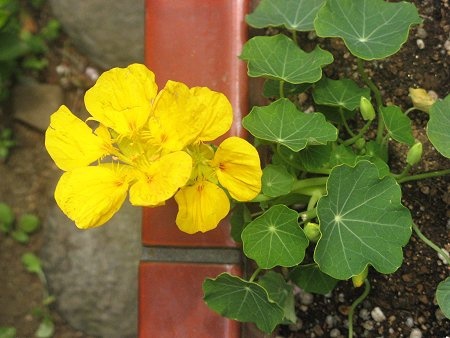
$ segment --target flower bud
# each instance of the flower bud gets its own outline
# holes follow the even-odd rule
[[[437,99],[436,94],[433,95],[425,90],[421,88],[413,89],[415,88],[409,88],[409,95],[412,101],[414,107],[418,109],[428,113],[430,108],[434,103]]]
[[[355,288],[356,287],[361,287],[364,283],[365,279],[367,278],[368,272],[368,266],[366,266],[366,267],[362,272],[355,276],[352,276],[352,282]]]
[[[358,150],[362,150],[365,146],[366,142],[364,138],[360,138],[353,144],[354,148]]]
[[[406,162],[411,166],[415,165],[416,164],[420,161],[422,154],[422,143],[418,141],[416,141],[416,142],[409,150],[407,154]]]
[[[320,236],[320,228],[318,224],[310,222],[308,222],[304,227],[303,231],[304,229],[305,234],[310,241],[312,242],[316,242],[319,240]]]
[[[362,96],[360,100],[360,111],[362,116],[364,120],[373,120],[375,117],[375,111],[371,103],[366,97]]]

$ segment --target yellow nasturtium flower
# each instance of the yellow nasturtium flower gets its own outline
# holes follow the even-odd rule
[[[86,92],[85,103],[88,111],[91,115],[87,122],[99,124],[94,130],[78,118],[66,106],[61,106],[51,117],[50,125],[46,132],[45,146],[58,167],[65,171],[59,181],[55,191],[55,200],[64,213],[80,228],[84,229],[99,226],[108,221],[119,209],[128,195],[132,204],[139,206],[159,206],[174,195],[179,205],[177,223],[180,229],[188,233],[212,230],[229,211],[229,200],[226,189],[231,197],[239,201],[247,201],[255,197],[260,189],[261,170],[257,150],[244,140],[234,137],[224,140],[216,152],[211,146],[204,143],[214,140],[228,131],[232,123],[232,108],[226,97],[205,87],[189,88],[181,83],[169,81],[159,93],[153,73],[143,65],[133,64],[126,68],[114,68],[102,74],[93,87]]]
[[[420,110],[428,113],[431,107],[437,99],[435,96],[430,94],[432,92],[428,92],[424,89],[420,88],[415,89],[413,88],[409,88],[409,95],[413,103],[414,107]]]

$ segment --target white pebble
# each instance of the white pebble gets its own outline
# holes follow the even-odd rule
[[[446,40],[444,44],[444,48],[448,51],[450,51],[450,40]]]
[[[88,78],[93,81],[96,81],[98,79],[99,75],[98,70],[92,67],[88,67],[85,69],[85,73]]]
[[[368,320],[370,318],[370,314],[368,310],[364,308],[360,310],[359,314],[360,318],[364,320]]]
[[[412,328],[414,325],[414,321],[412,317],[408,317],[406,320],[405,324],[409,327]]]
[[[422,338],[422,333],[420,329],[414,328],[411,332],[409,338]]]
[[[423,27],[419,27],[417,30],[417,37],[424,39],[428,36],[427,32],[426,31]]]
[[[418,39],[417,38],[416,43],[419,49],[423,49],[425,48],[425,44],[423,40],[422,39]]]
[[[342,303],[345,302],[345,295],[343,293],[339,293],[338,296],[338,301]]]
[[[375,307],[371,312],[371,315],[373,319],[377,322],[381,322],[387,319],[386,318],[386,317],[382,311],[379,307]]]
[[[313,303],[314,299],[314,298],[313,294],[306,292],[300,292],[299,296],[301,303],[305,305],[309,305]]]
[[[330,337],[333,338],[339,337],[341,334],[340,330],[336,328],[334,329],[332,329],[329,334]]]

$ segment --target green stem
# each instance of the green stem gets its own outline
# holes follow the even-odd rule
[[[358,134],[351,138],[346,140],[342,143],[343,145],[348,146],[354,143],[364,135],[369,128],[372,122],[372,120],[370,120],[366,122],[366,123],[363,127],[358,133]]]
[[[403,171],[399,174],[393,174],[393,177],[397,180],[399,180],[406,176],[410,170],[412,166],[409,164],[407,164]]]
[[[285,98],[284,89],[284,85],[285,81],[284,80],[280,80],[279,85],[279,92],[280,98]]]
[[[382,105],[382,99],[380,90],[378,88],[373,81],[369,78],[364,69],[364,64],[362,59],[356,57],[357,61],[358,71],[361,77],[366,84],[371,90],[374,94],[377,106],[376,111],[377,109],[378,115],[378,125],[376,141],[379,143],[381,142],[384,132],[384,122],[383,122],[381,114],[380,115],[379,110]]]
[[[311,196],[307,206],[307,211],[312,210],[314,209],[318,201],[323,195],[321,190],[315,190]]]
[[[261,268],[257,268],[253,273],[249,280],[249,282],[253,282],[258,275],[262,270]]]
[[[447,262],[448,265],[450,265],[450,258],[448,254],[439,247],[433,242],[430,240],[423,234],[415,223],[412,223],[412,227],[413,229],[421,240],[430,247],[438,253],[442,255]]]
[[[404,177],[396,180],[399,184],[411,181],[420,180],[429,178],[442,176],[450,174],[450,169],[443,169],[445,170],[440,170],[423,173]]]
[[[368,295],[370,291],[371,287],[369,282],[368,279],[365,279],[364,284],[365,284],[365,288],[363,293],[354,301],[350,307],[348,315],[348,326],[349,330],[348,334],[348,338],[353,338],[353,317],[355,309]]]
[[[342,107],[339,107],[339,111],[340,117],[344,126],[344,127],[351,137],[355,136],[355,134],[350,128],[344,116],[343,109]]]
[[[298,45],[297,32],[296,30],[292,30],[291,32],[292,34],[292,38],[294,42]]]
[[[407,115],[412,111],[418,109],[416,107],[412,107],[408,109],[403,113],[406,115]]]
[[[296,192],[299,190],[306,188],[319,186],[323,186],[327,183],[328,177],[316,177],[312,178],[309,178],[295,181],[293,184],[291,192]]]
[[[309,210],[300,213],[300,217],[303,222],[305,222],[314,218],[317,217],[317,209],[315,208],[310,210]]]

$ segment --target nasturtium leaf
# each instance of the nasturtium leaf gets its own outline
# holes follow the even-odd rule
[[[11,232],[12,239],[13,238],[18,242],[22,244],[25,244],[29,242],[29,236],[27,233],[20,229],[17,229]]]
[[[267,79],[264,83],[263,92],[264,97],[271,98],[280,98],[280,80]],[[312,84],[308,83],[296,84],[292,84],[288,82],[283,82],[283,88],[284,96],[286,97],[306,91]]]
[[[395,179],[390,176],[380,179],[377,167],[372,163],[365,161],[360,161],[353,167],[345,165],[337,166],[332,170],[327,183],[327,195],[321,198],[318,203],[317,210],[322,236],[317,243],[313,258],[323,272],[337,279],[345,280],[362,272],[369,263],[380,273],[393,273],[401,264],[403,259],[402,248],[410,239],[412,219],[409,210],[401,204],[401,190]]]
[[[239,203],[233,208],[230,218],[231,230],[230,234],[234,241],[238,242],[242,242],[241,237],[241,233],[244,228],[252,219],[250,211],[244,203]]]
[[[444,100],[440,101],[436,101],[431,107],[429,113],[430,117],[429,121],[427,125],[427,133],[428,137],[435,148],[439,152],[445,157],[450,158],[450,95],[447,95]]]
[[[326,145],[315,145],[309,146],[299,152],[298,159],[302,167],[309,171],[313,171],[317,169],[323,168],[328,166],[332,150],[331,143]]]
[[[322,78],[314,87],[313,94],[314,101],[318,104],[344,108],[348,110],[353,110],[359,107],[361,96],[370,99],[370,88],[361,88],[352,80],[348,79],[334,80],[326,78]]]
[[[311,113],[307,114],[299,111],[293,103],[287,99],[279,99],[268,106],[262,107],[254,107],[248,115],[243,120],[243,126],[254,136],[261,139],[281,144],[294,151],[298,151],[306,147],[307,144],[316,145],[321,144],[325,144],[329,141],[334,141],[337,137],[337,130],[331,123],[327,122],[322,114],[318,113]]]
[[[269,269],[278,266],[290,267],[299,264],[304,258],[306,249],[309,242],[298,223],[298,213],[284,205],[274,205],[262,215],[258,217],[248,224],[242,233],[243,249],[246,256],[256,261],[259,267],[265,269]]]
[[[290,174],[284,166],[276,165],[268,165],[263,169],[262,180],[262,190],[263,194],[272,197],[276,197],[287,194],[291,191],[294,180],[294,176]]]
[[[396,53],[407,39],[410,26],[416,24],[420,24],[422,21],[415,6],[411,3],[403,2],[392,3],[381,0],[328,0],[325,5],[318,12],[314,24],[317,35],[321,37],[339,37],[343,39],[345,44],[353,55],[366,60],[381,59]]]
[[[353,118],[356,114],[356,110],[349,110],[341,107],[331,106],[322,105],[316,104],[315,109],[319,112],[320,112],[325,116],[328,121],[337,123],[341,123],[342,119],[340,115],[340,111],[342,111],[345,120],[348,120]]]
[[[388,132],[393,139],[401,143],[411,146],[414,144],[415,140],[412,133],[411,121],[408,116],[403,113],[400,107],[392,105],[394,106],[381,107],[380,110],[384,123]]]
[[[365,143],[366,155],[375,156],[379,157],[381,159],[385,162],[389,161],[388,160],[388,147],[379,143],[375,141],[369,141]]]
[[[291,280],[305,291],[307,292],[321,294],[326,294],[332,291],[338,282],[336,279],[322,272],[316,264],[308,264],[306,265],[300,265],[296,267],[290,272],[289,277]]]
[[[439,283],[436,293],[436,299],[439,306],[441,310],[448,319],[450,319],[450,277],[447,277],[445,280]]]
[[[379,174],[379,178],[382,178],[390,174],[390,168],[386,162],[385,162],[379,157],[375,155],[365,155],[361,156],[357,156],[356,161],[351,165],[353,166],[360,161],[368,161],[375,165],[377,167]]]
[[[29,234],[32,233],[37,230],[40,224],[40,220],[39,219],[36,215],[32,214],[24,214],[19,218],[18,223],[18,227],[23,231]]]
[[[41,274],[43,273],[41,260],[34,254],[30,252],[28,252],[22,255],[22,262],[25,267],[28,271],[32,273]]]
[[[226,317],[243,322],[254,322],[258,328],[267,333],[272,332],[277,325],[282,322],[284,315],[284,310],[276,303],[271,300],[266,290],[261,286],[253,282],[249,282],[235,276],[232,276],[226,273],[222,273],[216,279],[206,279],[203,284],[204,300],[211,309]]]
[[[36,331],[35,336],[38,338],[48,338],[53,337],[55,329],[54,324],[50,317],[49,318],[48,316],[43,319],[38,328]]]
[[[293,286],[287,283],[286,282],[282,275],[273,271],[268,271],[258,280],[258,284],[262,286],[268,292],[269,298],[283,308],[284,312],[284,320],[290,322],[295,323],[297,319],[295,312],[295,303],[293,291]]]
[[[274,79],[281,80],[294,84],[309,83],[313,83],[319,80],[322,76],[322,67],[333,62],[333,55],[317,46],[311,53],[307,53],[300,49],[291,39],[284,35],[279,34],[271,37],[263,36],[257,36],[247,41],[243,48],[240,58],[248,62],[248,75],[252,77],[266,77]]]
[[[310,31],[314,29],[313,22],[317,12],[326,0],[285,0],[281,1],[277,0],[262,0],[252,14],[246,16],[246,20],[249,25],[256,28],[283,26],[289,30],[304,31]]]
[[[355,154],[351,148],[341,144],[334,148],[331,154],[330,159],[330,163],[332,167],[343,164],[352,165],[354,165],[356,161],[357,155]]]
[[[0,338],[16,338],[16,328],[12,327],[0,327]]]

